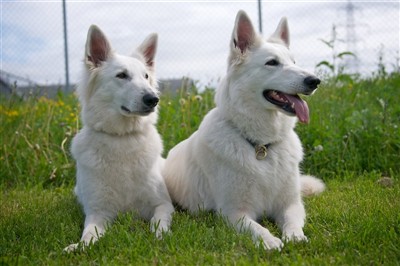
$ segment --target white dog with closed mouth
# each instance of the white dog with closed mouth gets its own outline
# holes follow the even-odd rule
[[[301,175],[299,168],[303,155],[301,143],[294,129],[297,119],[304,123],[309,122],[309,111],[306,103],[297,94],[313,94],[321,80],[296,65],[289,51],[289,32],[286,18],[282,19],[273,35],[266,42],[256,33],[250,20],[244,11],[238,12],[231,40],[227,74],[218,88],[215,97],[216,107],[205,116],[198,130],[187,139],[180,143],[169,152],[163,173],[172,200],[193,212],[201,209],[219,211],[239,231],[249,231],[257,244],[261,242],[266,249],[281,249],[283,242],[255,220],[264,215],[273,219],[282,231],[284,240],[308,240],[302,230],[305,219],[305,211],[300,194],[312,194],[324,191],[324,183],[315,177]]]
[[[151,230],[155,232],[157,237],[162,237],[162,233],[169,230],[173,208],[161,171],[164,162],[161,156],[162,150],[162,141],[156,129],[158,96],[157,85],[154,75],[154,60],[157,44],[157,34],[150,34],[131,56],[125,56],[115,53],[105,35],[97,26],[93,25],[89,29],[86,45],[84,78],[77,90],[82,109],[83,129],[73,138],[71,152],[77,164],[77,180],[75,192],[82,205],[86,216],[81,241],[83,246],[89,245],[103,235],[108,224],[116,217],[118,213],[131,211],[136,212],[143,218],[150,220]],[[79,247],[79,243],[68,246],[65,250],[71,251]]]

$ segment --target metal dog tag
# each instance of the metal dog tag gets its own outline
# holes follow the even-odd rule
[[[268,152],[267,147],[265,145],[261,145],[257,144],[255,147],[256,157],[257,160],[262,160],[267,157]]]

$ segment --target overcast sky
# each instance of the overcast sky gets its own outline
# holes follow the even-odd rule
[[[258,28],[258,1],[89,1],[67,1],[67,14],[70,81],[75,84],[79,79],[88,27],[92,24],[97,24],[106,34],[115,50],[123,54],[130,54],[150,32],[159,33],[159,44],[156,61],[158,79],[179,78],[187,76],[200,81],[201,85],[214,84],[224,75],[231,33],[237,11],[241,9],[245,10],[251,18],[255,27]],[[345,8],[348,1],[262,1],[262,22],[263,34],[266,38],[273,32],[282,16],[287,16],[291,35],[291,49],[295,56],[297,64],[313,71],[317,63],[323,60],[330,60],[332,52],[320,39],[328,40],[331,38],[332,26],[336,25],[339,39],[344,40],[336,46],[337,52],[345,51],[349,47],[353,47],[359,58],[359,72],[368,73],[377,69],[379,51],[383,50],[384,62],[389,70],[393,70],[399,57],[399,1],[353,1],[355,8],[353,13],[354,27],[345,27],[351,22]],[[1,0],[1,70],[28,78],[40,84],[63,84],[65,79],[62,1],[21,1]],[[345,41],[353,39],[348,47]]]

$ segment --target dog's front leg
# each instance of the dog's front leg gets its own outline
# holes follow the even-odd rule
[[[305,216],[305,211],[303,203],[299,199],[298,202],[292,204],[285,208],[276,221],[278,225],[282,231],[283,239],[286,241],[307,241],[307,237],[304,235],[303,231]]]
[[[162,234],[169,231],[172,218],[172,214],[174,211],[173,205],[169,202],[167,201],[155,207],[153,218],[152,216],[150,223],[152,233],[153,232],[155,232],[156,236],[158,239],[162,239]]]
[[[106,227],[108,220],[104,217],[100,215],[93,214],[91,215],[87,215],[85,219],[85,223],[84,228],[81,239],[79,243],[72,244],[65,248],[64,251],[67,252],[71,252],[76,250],[81,247],[83,250],[85,246],[89,246],[90,244],[95,242],[105,233]]]
[[[251,233],[253,241],[256,245],[262,244],[264,248],[268,250],[272,249],[276,249],[280,251],[283,246],[283,242],[278,238],[272,235],[269,230],[262,226],[253,219],[246,214],[240,213],[239,212],[226,215],[228,219],[231,224],[235,226],[236,230],[239,232],[243,232],[248,231]]]

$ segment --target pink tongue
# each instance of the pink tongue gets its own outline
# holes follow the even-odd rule
[[[293,102],[296,115],[301,123],[308,123],[309,121],[309,111],[307,103],[300,98],[299,96],[295,95],[284,94],[283,97],[284,97],[292,104]]]

